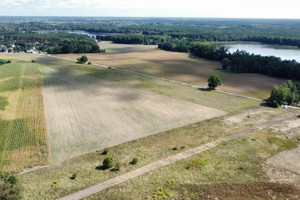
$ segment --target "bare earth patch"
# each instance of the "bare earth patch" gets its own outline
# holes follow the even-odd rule
[[[43,91],[44,97],[46,118],[50,141],[51,157],[53,162],[59,162],[82,154],[109,147],[157,133],[215,117],[225,114],[225,112],[215,109],[168,97],[126,86],[113,82],[103,80],[89,76],[67,73],[62,70],[58,70],[48,67],[44,67],[43,71],[44,87]]]

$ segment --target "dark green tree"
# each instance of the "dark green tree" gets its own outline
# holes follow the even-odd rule
[[[208,87],[212,89],[214,89],[219,86],[221,85],[221,80],[219,76],[217,75],[211,75],[208,80]]]
[[[88,59],[85,55],[83,56],[82,57],[77,59],[79,63],[82,63],[83,64],[87,62],[88,60]]]
[[[108,157],[104,159],[103,162],[103,167],[106,169],[113,167],[114,163],[113,164],[113,159],[109,157]]]
[[[229,66],[230,64],[230,60],[228,58],[224,58],[222,61],[222,68],[226,70]]]

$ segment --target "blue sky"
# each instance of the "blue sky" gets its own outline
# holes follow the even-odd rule
[[[122,0],[40,0],[0,0],[0,5],[1,9],[0,14],[2,16],[116,16],[139,17],[216,17],[239,18],[295,18],[300,19],[300,0],[204,0]]]

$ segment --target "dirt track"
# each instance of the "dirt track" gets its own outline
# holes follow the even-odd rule
[[[84,198],[96,193],[104,190],[111,187],[148,172],[178,161],[192,156],[204,151],[212,148],[218,146],[222,142],[238,138],[258,130],[269,127],[277,123],[281,123],[287,120],[293,119],[293,118],[297,117],[297,113],[290,113],[276,118],[257,126],[257,127],[240,132],[227,137],[222,138],[220,139],[206,144],[193,149],[188,150],[184,152],[177,154],[145,166],[114,178],[107,181],[86,189],[80,191],[60,199],[61,200],[75,200]]]

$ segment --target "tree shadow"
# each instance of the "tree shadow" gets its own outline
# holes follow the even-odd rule
[[[214,89],[210,88],[198,88],[198,90],[203,91],[214,91]]]
[[[102,165],[100,166],[98,166],[94,169],[99,170],[105,170],[109,169]]]

